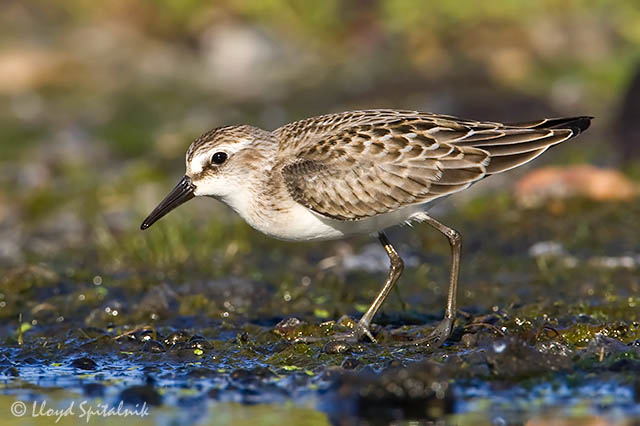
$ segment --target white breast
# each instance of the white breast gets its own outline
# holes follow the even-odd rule
[[[279,198],[277,211],[270,203],[265,203],[251,188],[256,185],[243,185],[239,183],[233,189],[219,199],[227,204],[251,226],[255,229],[273,238],[290,241],[303,241],[339,239],[353,235],[375,234],[387,228],[409,222],[422,220],[428,204],[408,206],[389,213],[363,219],[346,221],[331,219],[316,213],[300,204],[288,196]]]
[[[265,218],[246,216],[238,212],[252,227],[267,235],[278,239],[292,241],[330,240],[343,238],[350,235],[369,234],[374,234],[392,226],[405,223],[414,220],[420,220],[420,216],[425,210],[425,206],[410,206],[393,212],[359,220],[345,221],[336,220],[324,217],[295,202],[288,210],[271,215]]]

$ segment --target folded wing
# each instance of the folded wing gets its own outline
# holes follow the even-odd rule
[[[465,120],[447,116],[408,111],[370,110],[323,116],[297,122],[276,130],[283,149],[294,153],[294,160],[283,165],[281,173],[290,195],[299,203],[318,213],[331,218],[343,220],[356,220],[392,211],[405,206],[424,203],[462,190],[486,176],[508,170],[530,161],[552,146],[578,135],[588,127],[590,118],[586,117],[541,120],[536,122],[506,124]]]

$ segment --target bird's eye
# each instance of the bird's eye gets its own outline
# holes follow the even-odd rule
[[[211,158],[211,162],[214,164],[220,165],[224,163],[228,157],[226,153],[222,152],[217,152],[213,154]]]

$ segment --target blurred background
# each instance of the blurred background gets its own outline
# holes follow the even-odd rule
[[[388,261],[382,250],[367,238],[314,244],[280,243],[254,232],[224,206],[210,199],[192,200],[144,233],[138,230],[142,220],[184,173],[184,154],[192,139],[216,126],[244,123],[270,129],[304,117],[361,108],[413,109],[497,121],[515,121],[567,115],[595,115],[591,129],[579,138],[552,150],[526,167],[482,182],[436,207],[437,217],[462,231],[464,243],[461,308],[490,313],[542,299],[534,310],[519,311],[531,326],[556,315],[566,315],[567,341],[582,347],[598,332],[623,320],[629,333],[616,335],[626,343],[638,338],[638,266],[640,151],[640,2],[633,0],[516,1],[302,0],[112,0],[20,1],[2,0],[0,18],[0,315],[2,336],[17,340],[16,328],[34,336],[55,335],[55,326],[128,327],[192,315],[220,321],[248,318],[273,318],[269,326],[290,314],[317,322],[363,311],[378,288]],[[377,320],[393,322],[394,313],[405,312],[397,323],[428,323],[441,315],[450,253],[445,240],[425,227],[395,230],[390,234],[407,260],[403,301],[393,296]],[[591,314],[589,329],[580,321]],[[218,331],[200,331],[212,339]],[[566,305],[555,305],[550,294]]]
[[[269,129],[308,116],[351,109],[383,107],[414,109],[495,120],[522,120],[555,115],[588,114],[596,117],[592,130],[577,143],[561,148],[541,161],[559,162],[592,162],[602,165],[621,165],[639,153],[638,104],[640,51],[640,5],[634,1],[550,1],[430,2],[428,6],[410,0],[247,1],[118,0],[107,2],[2,1],[0,44],[0,125],[3,134],[0,149],[0,265],[22,264],[31,256],[52,256],[62,247],[83,246],[100,231],[134,233],[138,222],[183,171],[183,155],[191,140],[212,127],[244,122]],[[203,216],[220,207],[196,201]],[[628,173],[638,176],[637,165],[626,163]],[[192,207],[178,213],[188,217],[196,210]]]
[[[48,258],[65,248],[106,243],[101,239],[125,233],[144,240],[135,227],[184,170],[183,155],[191,140],[212,127],[245,122],[268,129],[308,116],[351,109],[381,107],[415,109],[492,120],[524,120],[557,115],[588,114],[596,117],[592,129],[576,143],[567,144],[536,163],[592,162],[601,166],[624,166],[628,175],[638,177],[640,76],[636,80],[640,62],[640,5],[634,1],[550,1],[430,2],[428,6],[411,0],[241,1],[114,0],[109,2],[51,1],[2,1],[0,44],[0,127],[2,131],[0,157],[0,265],[21,265],[31,257]],[[170,222],[179,216],[206,219],[222,209],[211,201],[199,201],[171,216]]]
[[[411,0],[241,1],[114,0],[109,2],[51,1],[2,1],[0,40],[0,127],[2,131],[0,153],[0,266],[23,264],[28,258],[53,257],[60,248],[93,245],[103,231],[110,235],[137,234],[136,225],[183,171],[183,155],[191,140],[212,127],[244,122],[269,129],[308,116],[351,109],[383,107],[414,109],[492,120],[524,120],[557,115],[588,114],[596,117],[592,128],[582,139],[541,158],[542,162],[591,162],[602,166],[623,165],[629,175],[638,177],[639,123],[640,76],[633,82],[640,63],[640,5],[634,1],[550,1],[430,2],[428,6]],[[202,218],[221,208],[209,200],[171,215]]]
[[[488,179],[451,199],[460,208],[484,194],[500,217],[519,208],[541,206],[560,216],[567,210],[550,199],[577,195],[601,201],[634,199],[640,174],[640,6],[636,1],[432,2],[427,5],[409,0],[241,1],[114,0],[106,3],[75,0],[54,3],[34,0],[30,2],[4,1],[0,18],[0,129],[0,267],[7,271],[3,280],[5,302],[0,317],[12,318],[32,302],[10,288],[31,288],[30,280],[48,271],[54,282],[64,276],[92,287],[93,276],[114,275],[113,286],[143,291],[162,282],[183,279],[186,272],[202,278],[236,275],[265,279],[265,269],[290,270],[289,255],[301,265],[287,277],[270,278],[278,288],[290,280],[292,286],[320,260],[330,269],[340,262],[325,253],[344,254],[354,250],[344,243],[282,244],[255,233],[224,206],[210,199],[195,199],[143,234],[138,225],[184,172],[184,154],[192,139],[216,126],[246,123],[269,129],[304,117],[361,108],[403,108],[457,115],[477,119],[514,121],[566,115],[595,115],[592,128],[579,139],[555,148],[526,168]],[[539,237],[533,214],[524,212],[518,220],[531,243]],[[463,226],[464,219],[483,221],[472,208],[452,225]],[[634,247],[622,239],[611,254],[624,254]],[[531,169],[551,164],[563,166],[525,177]],[[573,244],[580,249],[587,243],[574,228]],[[413,244],[436,241],[424,230]],[[100,309],[108,296],[100,294],[95,302]],[[451,202],[444,202],[437,211],[450,212]],[[446,245],[437,243],[436,248],[446,257]],[[474,227],[480,241],[486,237]]]

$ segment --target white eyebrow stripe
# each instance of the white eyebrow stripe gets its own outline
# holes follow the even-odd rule
[[[197,174],[203,171],[206,164],[208,164],[211,156],[216,152],[224,152],[231,155],[245,148],[251,144],[254,140],[247,138],[241,138],[229,143],[225,143],[218,145],[214,148],[208,149],[208,150],[193,157],[190,164],[186,164],[188,170],[193,174]]]
[[[216,148],[216,152],[221,151],[225,152],[229,154],[235,153],[245,148],[253,142],[253,140],[248,138],[236,139],[233,143],[227,144],[222,144]]]

